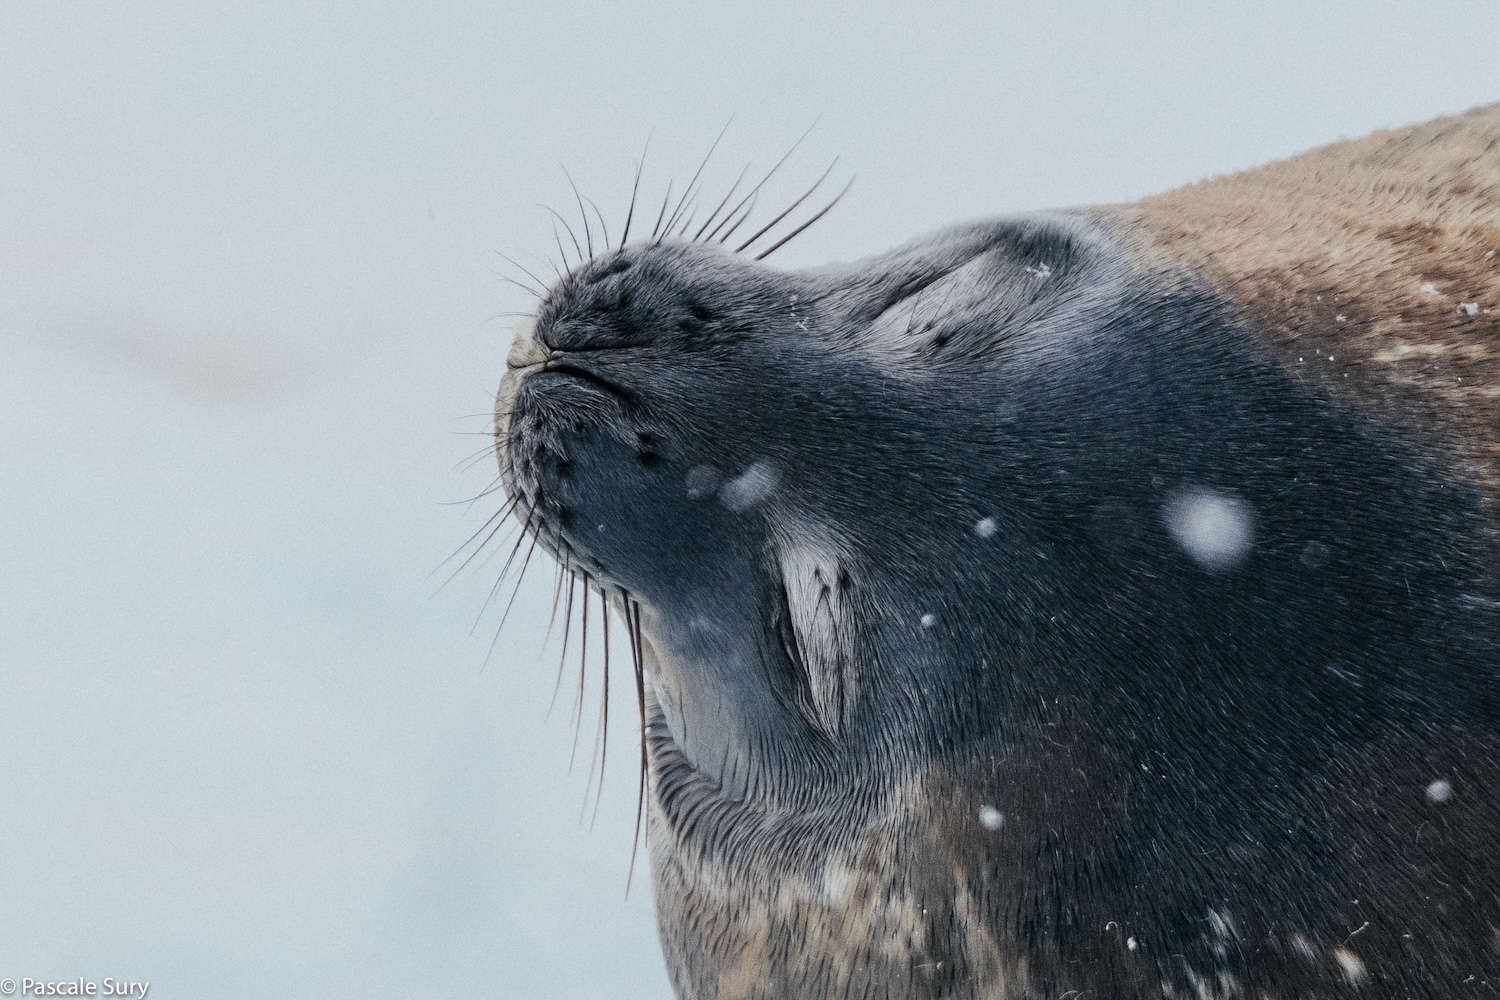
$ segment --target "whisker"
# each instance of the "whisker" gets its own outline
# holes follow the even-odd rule
[[[496,271],[491,272],[502,280],[519,288],[527,293],[530,297],[543,297],[544,293],[528,285],[509,276]]]
[[[557,226],[557,221],[554,217],[552,224],[555,242],[558,247],[564,270],[568,268],[568,260],[565,249],[561,241]]]
[[[574,764],[580,731],[586,676],[589,611],[589,597],[591,585],[590,576],[586,571],[581,574],[583,590],[581,632],[581,650],[579,660],[579,680],[574,709],[574,738],[569,763],[570,774]]]
[[[515,500],[511,499],[493,515],[461,545],[431,572],[436,572],[456,558],[477,539],[489,529],[489,534],[455,571],[454,575],[463,570],[484,548],[499,530],[506,526],[506,517],[514,510]],[[450,575],[448,582],[452,580]]]
[[[692,224],[696,216],[697,209],[693,208],[687,219],[677,234],[679,238],[684,235],[686,231]]]
[[[578,574],[569,567],[568,572],[568,584],[564,614],[564,626],[562,644],[554,690],[548,710],[549,718],[558,694],[566,665],[571,623],[573,615],[574,595],[578,581]]]
[[[589,205],[594,211],[602,232],[605,250],[607,253],[611,249],[606,223],[601,211],[593,199],[585,198]]]
[[[830,174],[838,162],[838,156],[833,161],[811,188],[751,237],[735,249],[736,253],[742,252],[794,210],[816,190]]]
[[[527,532],[531,523],[531,517],[535,515],[533,514],[528,516],[522,526],[522,530],[510,552],[503,566],[483,604],[470,634],[477,630],[478,625],[484,614],[495,599],[504,583],[509,569],[515,557],[526,540]],[[476,550],[463,565],[466,565],[481,550]],[[488,662],[488,655],[485,660]]]
[[[710,147],[694,174],[672,214],[671,218],[668,222],[666,228],[670,232],[682,212],[703,172],[733,120],[732,114]]]
[[[745,210],[733,224],[719,238],[718,242],[722,244],[752,215],[758,203],[758,195],[751,198],[749,206]],[[714,234],[709,234],[711,239]]]
[[[719,204],[709,216],[693,237],[693,241],[698,241],[727,203],[742,182],[749,168],[748,162]]]
[[[538,660],[544,655],[550,640],[556,620],[562,593],[562,586],[566,571],[565,564],[560,554],[556,564],[556,577],[553,597],[548,622],[539,654]],[[555,531],[556,537],[554,545],[561,553],[564,544],[561,537],[561,526]]]
[[[511,257],[501,252],[496,251],[497,254],[513,266],[518,268],[535,282],[538,289],[544,290],[536,294],[543,298],[545,294],[546,282],[541,279],[527,268]]]
[[[505,488],[501,479],[498,475],[487,488],[466,500],[452,502],[447,505],[462,506],[470,508],[479,501],[498,492],[503,492]]]
[[[627,216],[621,240],[621,247],[625,246],[628,236],[639,189],[639,185],[646,156],[649,151],[651,137],[648,133],[646,144],[641,157],[637,164]]]
[[[583,201],[577,187],[567,169],[563,167],[563,171],[573,191],[579,210],[586,236],[586,241],[588,252],[588,259],[592,260],[594,253],[591,233],[586,211],[583,205]]]
[[[628,899],[633,876],[637,853],[641,840],[649,764],[646,725],[644,663],[644,653],[640,627],[640,609],[639,604],[629,600],[628,593],[625,598],[627,621],[627,629],[631,642],[640,726],[640,769],[638,785],[638,797],[634,831],[632,841],[632,851],[625,892]]]
[[[730,212],[728,217],[732,217],[748,202],[752,202],[751,206],[752,210],[754,206],[752,201],[763,187],[795,151],[807,137],[815,126],[811,126],[807,130],[747,194],[741,200]],[[715,233],[710,233],[707,239],[712,239]],[[727,233],[724,238],[719,239],[722,244],[727,237]],[[743,222],[749,212],[739,220]]]
[[[497,639],[500,630],[504,625],[515,602],[525,578],[526,571],[532,556],[540,539],[540,533],[536,532],[519,569],[515,586],[500,620],[497,630]]]
[[[453,468],[453,472],[463,472],[468,470],[480,459],[490,457],[499,446],[498,442],[492,440],[489,444],[472,454],[459,461]],[[493,439],[493,434],[489,435]]]
[[[580,264],[585,260],[583,248],[579,243],[575,234],[567,220],[554,210],[547,206],[539,206],[546,209],[554,218],[558,222],[563,226],[564,230],[568,232],[578,254]]]
[[[828,205],[768,248],[754,257],[756,261],[762,260],[804,231],[828,213],[844,196],[852,187],[855,178],[851,177],[850,181]]]
[[[610,665],[610,610],[607,592],[602,586],[599,591],[603,621],[603,692],[601,696],[601,747],[599,761],[599,773],[593,813],[590,819],[590,831],[596,822],[603,791],[608,749]]]
[[[656,224],[654,225],[649,238],[655,239],[661,227],[661,223],[665,217],[666,209],[669,202],[673,182],[669,180],[666,192]]]

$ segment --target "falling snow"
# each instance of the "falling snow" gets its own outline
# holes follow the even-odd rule
[[[981,826],[988,830],[993,831],[999,830],[1004,824],[1004,814],[991,805],[984,805],[978,811],[978,819]]]
[[[721,477],[717,470],[709,465],[698,465],[691,469],[686,478],[686,485],[687,495],[692,498],[697,499],[711,495],[718,487]]]
[[[975,523],[973,530],[980,538],[990,538],[998,531],[998,525],[996,521],[993,517],[986,517]]]
[[[743,473],[723,486],[719,492],[721,502],[731,510],[738,513],[746,511],[763,501],[774,492],[779,482],[779,473],[773,464],[763,459],[750,464]]]
[[[924,613],[920,619],[920,624],[923,629],[930,629],[937,623],[937,615],[930,613]]]
[[[1164,520],[1171,536],[1189,557],[1210,572],[1223,572],[1234,568],[1247,556],[1253,540],[1252,512],[1249,504],[1242,499],[1229,493],[1211,490],[1194,490],[1179,494],[1164,507]]]
[[[1452,785],[1447,780],[1438,779],[1429,784],[1425,790],[1425,794],[1429,801],[1436,803],[1447,802],[1453,795]]]

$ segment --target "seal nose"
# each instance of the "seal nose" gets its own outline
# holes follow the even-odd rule
[[[546,361],[550,353],[548,347],[536,335],[537,324],[535,312],[522,317],[517,323],[512,344],[508,353],[506,362],[508,370],[514,370],[526,368],[541,364]]]

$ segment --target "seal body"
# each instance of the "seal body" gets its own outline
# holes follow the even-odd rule
[[[1408,129],[1375,135],[1128,205],[1037,214],[955,227],[850,265],[787,273],[690,240],[628,244],[585,261],[554,285],[519,335],[496,409],[503,479],[540,544],[638,611],[648,676],[649,842],[662,944],[680,997],[1460,997],[1500,990],[1500,166],[1500,105]]]

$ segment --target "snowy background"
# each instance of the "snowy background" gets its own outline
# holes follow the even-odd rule
[[[510,334],[504,313],[527,306],[498,250],[536,269],[554,248],[545,204],[572,213],[563,164],[618,226],[637,158],[652,135],[642,190],[658,199],[669,176],[682,183],[732,113],[707,189],[721,192],[747,160],[764,169],[815,121],[779,195],[789,198],[839,155],[835,180],[859,179],[835,212],[776,257],[782,267],[860,256],[953,220],[1040,207],[1125,199],[1332,140],[1500,99],[1500,6],[1431,3],[807,4],[134,4],[47,2],[0,6],[0,918],[0,977],[149,979],[151,998],[398,996],[668,997],[644,883],[624,899],[635,791],[627,720],[612,758],[596,828],[580,828],[586,768],[567,769],[572,734],[566,704],[546,720],[555,659],[537,660],[552,576],[534,570],[491,657],[497,613],[479,617],[499,561],[445,580],[438,566],[495,508],[450,506],[489,484],[490,466],[455,469],[479,447]],[[615,718],[630,720],[633,695],[621,684]]]

